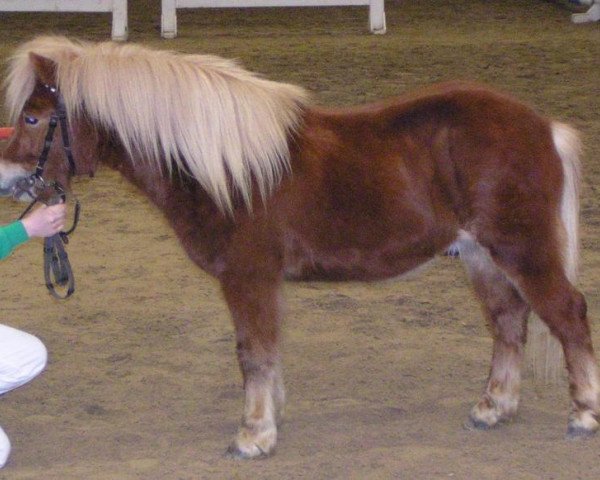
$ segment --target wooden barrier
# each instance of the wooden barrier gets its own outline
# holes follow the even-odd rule
[[[232,8],[255,7],[310,7],[333,6],[369,6],[369,25],[372,33],[381,34],[385,33],[386,27],[384,5],[384,0],[162,0],[161,31],[162,38],[175,38],[177,35],[177,23],[176,10],[179,8]]]
[[[127,0],[0,0],[0,11],[23,12],[112,12],[112,40],[123,41],[127,39],[127,30],[128,26],[127,15]]]

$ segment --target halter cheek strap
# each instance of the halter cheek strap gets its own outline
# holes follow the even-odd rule
[[[43,149],[38,160],[35,172],[35,176],[39,178],[43,178],[43,172],[54,137],[55,128],[60,122],[63,149],[69,165],[70,175],[76,175],[76,167],[71,148],[68,131],[68,124],[66,108],[62,97],[56,87],[47,84],[43,87],[56,98],[56,108],[50,118],[49,124],[44,143]]]
[[[39,178],[43,178],[43,173],[48,156],[53,140],[55,130],[58,123],[58,118],[55,113],[50,118],[48,129],[45,137],[43,149],[38,159],[38,161],[34,175]]]

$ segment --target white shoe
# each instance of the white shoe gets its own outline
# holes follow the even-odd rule
[[[6,463],[10,453],[11,447],[10,441],[2,428],[0,426],[0,468],[4,467]]]

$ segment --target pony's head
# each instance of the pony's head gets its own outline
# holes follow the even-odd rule
[[[43,171],[44,180],[59,182],[68,188],[72,174],[93,174],[97,160],[98,136],[90,122],[85,120],[83,115],[69,114],[67,122],[57,122],[56,128],[50,127],[58,112],[64,107],[58,86],[58,56],[65,55],[74,58],[77,54],[76,45],[66,40],[62,44],[57,38],[52,42],[36,40],[26,44],[16,53],[11,61],[9,75],[6,81],[7,101],[11,121],[14,126],[14,132],[0,158],[0,195],[6,196],[15,194],[15,186],[23,179],[34,173],[41,154],[47,144],[47,155]],[[64,146],[65,137],[77,164],[70,166]]]
[[[73,42],[63,37],[39,37],[23,45],[12,59],[6,84],[8,108],[16,130],[0,163],[0,187],[5,192],[13,186],[15,180],[31,171],[43,147],[44,139],[51,116],[58,106],[59,94],[65,104],[78,174],[92,172],[95,166],[100,138],[107,138],[135,168],[148,168],[164,172],[178,172],[195,178],[223,211],[231,211],[234,195],[249,206],[253,203],[254,189],[264,198],[274,189],[289,167],[289,137],[299,125],[308,99],[305,91],[298,87],[264,79],[244,69],[234,62],[210,55],[185,55],[167,51],[157,51],[131,44]],[[69,175],[60,140],[55,142],[50,149],[46,174],[68,184]],[[59,127],[56,134],[59,140],[62,134]]]

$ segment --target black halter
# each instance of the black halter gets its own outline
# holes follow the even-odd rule
[[[43,148],[34,173],[28,177],[18,182],[15,191],[15,196],[19,197],[23,194],[29,195],[33,200],[18,219],[22,219],[39,200],[48,205],[60,203],[66,201],[66,191],[58,181],[46,182],[43,177],[44,170],[53,141],[56,127],[60,123],[63,149],[68,162],[71,175],[76,174],[76,168],[69,141],[67,116],[64,102],[56,87],[48,85],[44,85],[47,91],[55,97],[56,107],[50,118]],[[44,239],[44,274],[46,285],[49,291],[55,298],[64,299],[68,298],[75,291],[75,284],[73,274],[64,245],[68,243],[68,237],[75,229],[79,221],[80,207],[80,202],[76,198],[75,203],[74,221],[71,228]],[[57,291],[57,285],[67,290],[61,295]],[[39,198],[43,196],[43,201]]]
[[[37,178],[43,180],[43,173],[45,165],[54,137],[54,132],[59,122],[61,129],[63,148],[66,157],[69,164],[70,174],[75,176],[76,168],[70,145],[68,130],[68,125],[66,109],[63,98],[58,92],[56,87],[48,85],[43,85],[49,92],[54,95],[57,103],[55,111],[51,115],[48,128],[44,142],[44,146],[39,158],[34,175]]]

